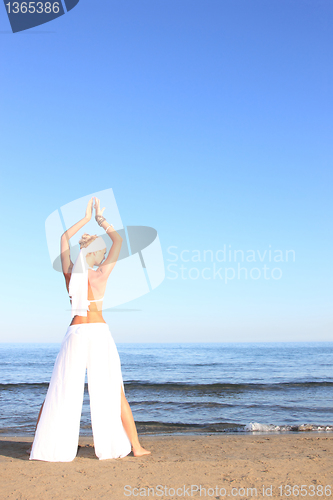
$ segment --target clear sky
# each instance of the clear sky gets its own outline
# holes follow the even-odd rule
[[[1,227],[2,305],[0,342],[61,342],[70,321],[69,301],[63,276],[52,269],[46,242],[45,220],[55,210],[75,199],[112,187],[124,225],[145,225],[157,229],[165,263],[165,279],[155,290],[104,315],[117,342],[332,341],[332,164],[333,4],[327,0],[81,0],[72,11],[51,22],[25,32],[12,34],[4,5],[0,10],[1,80],[1,147],[2,223]],[[223,263],[223,250],[243,250],[244,262],[239,257]],[[238,279],[238,264],[247,269],[248,279],[243,271]]]

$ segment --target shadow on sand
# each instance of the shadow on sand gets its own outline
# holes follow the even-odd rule
[[[11,438],[7,439],[0,439],[0,456],[16,459],[18,460],[29,461],[29,453],[26,451],[30,449],[32,443],[32,439],[29,440],[25,438],[17,438],[17,440],[14,440]],[[98,460],[98,458],[96,457],[93,445],[89,444],[82,444],[78,446],[78,450],[76,458],[82,458]],[[132,452],[127,456],[133,456]]]

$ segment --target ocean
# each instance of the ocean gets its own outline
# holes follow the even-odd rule
[[[296,343],[164,343],[134,344],[116,343],[120,357],[126,397],[131,407],[139,434],[197,434],[273,432],[277,433],[310,431],[333,432],[332,396],[333,382],[332,360],[333,342],[300,342]],[[3,343],[0,347],[0,399],[1,403],[0,428],[2,435],[33,435],[39,410],[46,394],[54,363],[61,344]],[[92,435],[88,389],[86,380],[80,435]]]

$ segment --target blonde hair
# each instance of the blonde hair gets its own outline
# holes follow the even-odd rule
[[[80,246],[80,250],[89,246],[98,236],[96,235],[92,235],[92,236],[86,233],[82,235],[82,237],[79,242]]]

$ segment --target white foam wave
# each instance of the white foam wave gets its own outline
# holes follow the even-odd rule
[[[251,422],[246,424],[243,431],[252,432],[277,432],[300,431],[320,431],[333,432],[333,425],[318,425],[312,424],[290,425],[282,425],[282,426],[271,424],[266,424],[255,422]]]

